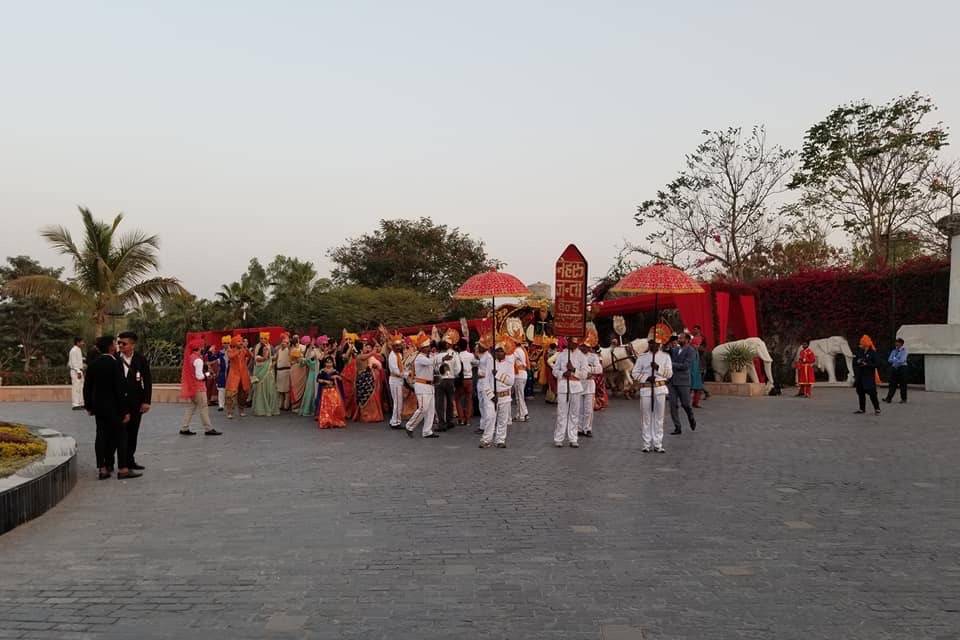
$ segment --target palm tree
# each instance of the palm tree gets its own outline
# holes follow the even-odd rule
[[[216,294],[218,304],[227,309],[236,324],[243,327],[247,326],[247,317],[248,311],[252,311],[262,305],[264,296],[262,292],[254,287],[246,280],[222,285],[220,290]]]
[[[87,309],[95,325],[96,335],[101,335],[108,315],[121,314],[145,301],[157,301],[168,295],[187,293],[177,279],[165,277],[146,277],[159,267],[158,256],[159,238],[136,229],[120,236],[117,231],[124,214],[118,214],[111,224],[94,219],[89,209],[79,207],[85,229],[82,246],[78,246],[67,229],[61,226],[52,226],[41,229],[41,234],[60,254],[69,256],[73,262],[74,276],[66,282],[44,275],[23,276],[7,283],[6,288],[9,292],[25,295],[56,296],[66,304],[75,304]]]

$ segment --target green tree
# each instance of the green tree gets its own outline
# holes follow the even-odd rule
[[[88,311],[97,335],[101,335],[108,315],[120,314],[145,301],[158,300],[166,296],[186,292],[176,278],[147,276],[158,269],[159,238],[155,235],[148,235],[137,229],[121,235],[117,230],[124,217],[119,213],[111,223],[95,220],[89,210],[81,207],[80,211],[83,223],[83,238],[79,246],[74,240],[69,230],[61,226],[45,227],[40,233],[60,254],[68,256],[73,264],[74,276],[65,282],[56,277],[44,274],[28,275],[11,280],[6,285],[7,292],[14,295],[33,295],[45,298],[55,297],[64,303],[85,307]]]
[[[709,265],[720,266],[730,278],[739,281],[745,279],[747,266],[755,255],[762,253],[780,237],[784,224],[779,212],[770,208],[767,203],[783,190],[785,179],[792,169],[793,152],[767,142],[764,128],[756,125],[746,136],[737,126],[721,131],[702,131],[706,138],[685,160],[685,169],[652,199],[639,204],[635,217],[636,225],[648,230],[647,244],[634,246],[637,252],[659,261],[685,268],[699,269]]]
[[[789,187],[803,191],[800,210],[837,220],[852,237],[855,245],[868,251],[868,263],[874,267],[883,266],[894,256],[892,243],[900,232],[910,231],[923,221],[936,202],[936,194],[931,192],[927,180],[939,150],[947,144],[948,133],[941,122],[925,127],[924,120],[935,108],[931,98],[915,93],[878,106],[863,100],[838,107],[807,131],[801,155],[801,167],[793,176]]]
[[[67,325],[70,311],[61,301],[52,296],[45,297],[19,294],[11,294],[0,298],[0,351],[11,354],[15,353],[22,362],[24,371],[30,370],[32,366],[42,360],[63,361],[69,342],[70,332]],[[26,277],[40,276],[60,280],[63,269],[45,268],[28,256],[7,257],[7,264],[0,267],[0,288],[6,283]]]
[[[434,297],[416,290],[390,287],[376,289],[356,286],[334,288],[321,295],[311,298],[313,304],[309,311],[310,323],[317,326],[321,332],[331,335],[339,335],[344,328],[350,331],[375,329],[381,323],[392,329],[431,321],[438,318],[444,305]]]
[[[376,231],[347,240],[345,244],[329,251],[328,255],[336,265],[332,271],[333,282],[339,285],[358,285],[372,288],[389,287],[417,289],[445,302],[468,277],[498,264],[488,258],[482,241],[475,240],[457,228],[434,224],[430,218],[424,217],[417,220],[381,220]]]

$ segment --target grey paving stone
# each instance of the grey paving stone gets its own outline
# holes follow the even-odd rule
[[[622,631],[654,640],[721,638],[886,640],[954,637],[960,610],[959,503],[951,497],[960,483],[960,430],[955,429],[956,397],[917,392],[911,405],[892,407],[876,420],[851,415],[852,391],[818,389],[812,402],[782,398],[710,398],[698,413],[699,429],[670,439],[667,457],[640,454],[638,403],[618,399],[596,418],[595,435],[577,450],[552,448],[552,408],[531,400],[532,422],[511,425],[506,451],[480,451],[471,429],[453,429],[436,440],[409,439],[383,425],[353,425],[335,433],[317,430],[312,420],[288,416],[227,422],[214,414],[222,439],[177,438],[179,407],[156,405],[144,422],[138,456],[149,468],[137,483],[97,482],[93,477],[93,421],[57,405],[0,404],[0,417],[48,426],[78,438],[82,467],[78,486],[56,509],[0,538],[0,637],[185,639],[286,637],[362,639],[530,638],[596,640]],[[43,629],[13,629],[16,623],[52,625]],[[51,628],[57,625],[90,625],[84,631]],[[266,631],[275,615],[274,624],[289,631]],[[790,529],[802,521],[815,529]]]

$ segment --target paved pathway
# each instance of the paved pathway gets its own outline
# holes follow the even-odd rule
[[[596,437],[578,450],[551,447],[551,412],[538,400],[531,403],[533,422],[514,426],[507,450],[479,450],[473,432],[460,428],[435,440],[409,439],[380,425],[352,425],[346,430],[318,431],[308,419],[287,417],[217,422],[227,434],[220,438],[177,436],[179,407],[159,406],[146,418],[140,457],[149,470],[142,480],[93,480],[92,419],[50,404],[0,404],[0,417],[60,428],[80,441],[83,475],[77,487],[58,508],[0,538],[0,638],[464,638],[650,639],[787,638],[956,638],[960,629],[960,397],[914,392],[911,405],[886,407],[883,417],[851,415],[854,396],[849,390],[818,390],[812,402],[790,397],[753,399],[713,398],[699,414],[702,428],[667,440],[667,455],[640,454],[636,404],[622,400],[597,418]]]

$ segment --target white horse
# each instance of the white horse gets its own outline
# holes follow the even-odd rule
[[[773,387],[772,358],[764,341],[756,337],[720,344],[712,350],[712,366],[715,376],[715,381],[722,382],[728,371],[725,355],[731,345],[745,346],[753,350],[755,354],[763,363],[765,374],[767,379],[766,386],[767,392]],[[748,382],[759,383],[759,379],[754,366],[748,366],[747,371]]]
[[[829,383],[837,383],[836,375],[835,356],[841,354],[845,358],[848,373],[846,383],[853,385],[853,354],[846,339],[840,336],[832,336],[824,339],[810,340],[809,347],[816,356],[815,368],[827,373]],[[798,354],[802,347],[798,347]]]
[[[624,346],[605,347],[600,349],[600,358],[607,384],[612,392],[621,392],[626,396],[631,396],[634,384],[631,375],[635,362],[636,356],[646,352],[648,348],[647,341],[636,339]]]

